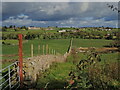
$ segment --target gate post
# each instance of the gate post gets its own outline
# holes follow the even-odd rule
[[[22,89],[23,85],[23,70],[22,72],[23,65],[23,61],[22,48],[22,34],[18,34],[19,42],[19,70],[20,82],[20,86]]]

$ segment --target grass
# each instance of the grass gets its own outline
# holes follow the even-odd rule
[[[4,68],[13,63],[10,62],[6,62],[8,63],[2,64],[2,68]]]
[[[8,35],[7,34],[16,34],[16,35],[20,33],[24,35],[27,34],[29,31],[30,33],[32,32],[32,33],[41,33],[41,34],[46,32],[46,33],[57,33],[57,30],[45,30],[45,31],[41,29],[35,29],[35,30],[33,30],[31,29],[31,30],[19,30],[19,31],[15,31],[11,29],[11,30],[5,31],[5,32],[2,32],[2,34]],[[1,33],[1,32],[0,32]]]
[[[29,40],[27,41],[29,42],[23,43],[23,51],[25,55],[30,55],[30,45],[33,44],[34,46],[34,52],[36,56],[38,53],[38,46],[39,44],[41,48],[39,49],[41,49],[40,53],[42,54],[42,46],[48,44],[48,46],[52,49],[56,50],[56,52],[58,52],[62,54],[64,54],[67,50],[69,46],[70,40],[71,39],[56,39],[46,40],[40,39],[37,39],[33,40]],[[102,46],[107,45],[111,42],[113,41],[111,40],[106,40],[98,39],[100,40],[96,39],[74,39],[73,42],[73,46],[78,47],[104,47]],[[2,45],[2,51],[3,55],[10,54],[17,54],[18,52],[18,46],[16,45]],[[16,40],[7,40],[7,41],[5,40],[6,43],[18,43],[18,41]]]
[[[69,73],[74,70],[76,66],[74,66],[76,65],[72,63],[73,57],[74,56],[70,56],[66,59],[69,61],[62,63],[55,63],[47,70],[42,74],[41,75],[39,78],[37,82],[37,86],[35,87],[40,88],[45,88],[46,84],[47,86],[47,88],[54,89],[52,88],[59,89],[64,89],[64,87],[68,85],[68,80],[70,80]],[[105,54],[101,55],[101,57],[102,61],[100,62],[98,63],[102,65],[106,65],[106,63],[104,62],[104,58],[106,62],[112,63],[114,59],[114,62],[117,62],[117,57],[115,57],[119,54],[117,53],[108,53],[110,54]],[[77,62],[77,64],[80,60],[85,59],[86,59],[87,55],[84,53],[78,53],[78,57],[76,58]]]
[[[37,86],[35,87],[40,88],[44,88],[46,86],[47,82],[48,84],[47,88],[52,88],[59,89],[61,89],[59,88],[64,89],[64,85],[65,87],[67,83],[66,81],[69,79],[69,75],[68,77],[70,71],[74,68],[75,68],[75,64],[74,66],[73,64],[69,62],[64,62],[66,63],[54,63],[51,67],[51,68],[46,71],[47,72],[43,74],[42,77],[41,76],[38,80]]]
[[[31,44],[33,44],[34,47],[34,56],[38,55],[39,54],[39,55],[42,55],[43,52],[42,52],[43,51],[42,48],[44,44],[46,46],[47,43],[51,51],[52,54],[52,49],[56,50],[56,52],[60,53],[60,54],[64,54],[67,50],[69,45],[70,40],[69,39],[59,39],[59,40],[55,39],[54,40],[37,40],[36,38],[35,40],[29,40],[28,42],[23,43],[23,58],[27,58],[27,57],[30,57],[30,54],[31,54],[31,48],[30,47],[31,47]],[[13,60],[14,59],[14,60],[17,60],[18,59],[18,56],[14,56],[14,55],[17,55],[18,54],[18,45],[2,45],[2,55],[6,55],[6,56],[2,57],[3,60],[2,60],[4,63],[5,64],[4,60],[6,59],[6,60]],[[12,63],[6,62],[6,65],[3,65],[3,67],[7,66],[8,65]],[[40,52],[38,53],[38,45],[40,45]],[[7,55],[13,55],[13,56],[7,56]],[[46,52],[45,52],[46,53]]]
[[[98,39],[74,39],[73,42],[73,46],[78,47],[103,47],[103,46],[107,45],[112,42],[112,40]]]
[[[52,53],[52,49],[57,50],[55,51],[61,54],[63,54],[67,51],[69,44],[70,40],[68,39],[61,39],[47,40],[40,40],[36,39],[34,40],[30,40],[24,43],[23,44],[23,53],[24,57],[30,57],[31,50],[30,52],[31,48],[30,49],[31,45],[32,44],[33,44],[34,50],[34,55],[38,55],[38,45],[40,45],[40,50],[39,54],[42,54],[43,52],[42,48],[43,50],[43,45],[45,45],[44,48],[48,43],[48,46],[50,49]],[[18,45],[2,45],[2,54],[5,55],[10,55],[8,54],[13,55],[11,54],[15,55],[18,54]],[[2,59],[6,59],[10,58],[10,57],[2,57],[4,58]],[[11,57],[11,58],[13,58],[15,57]]]
[[[26,43],[23,43],[23,57],[25,58],[30,57],[31,51],[30,46],[31,48],[31,44],[33,44],[34,48],[34,56],[39,55],[37,54],[41,55],[43,52],[42,48],[44,44],[45,46],[47,43],[52,53],[52,49],[57,50],[55,51],[61,54],[67,53],[66,52],[68,49],[70,41],[70,39],[49,39],[51,40],[47,39],[49,40],[37,39],[33,39],[35,40],[31,40],[25,41],[24,40],[22,41]],[[112,40],[108,40],[96,39],[74,39],[73,42],[73,46],[76,47],[103,47],[104,45],[108,45],[111,41],[112,43]],[[6,43],[9,42],[11,43],[11,45],[2,45],[2,54],[5,55],[17,55],[18,53],[18,45],[14,44],[16,45],[12,45],[13,42],[14,43],[18,43],[18,41],[16,40],[7,40]],[[14,56],[10,57],[4,56],[6,57],[1,57],[4,59],[2,60],[7,59],[13,59],[17,60],[18,58],[18,56]],[[108,57],[113,55],[102,55],[103,58],[107,58]],[[40,45],[40,53],[38,50],[38,45]],[[84,55],[78,55],[81,56],[80,58],[84,57]],[[115,54],[113,58],[116,58]]]
[[[118,57],[119,59],[118,52],[114,53],[102,54],[101,56],[101,60],[102,58],[101,64],[105,63],[109,63],[118,62]]]
[[[118,52],[114,53],[112,53],[100,54],[101,62],[100,61],[101,66],[103,64],[109,63],[118,62]],[[87,59],[87,53],[78,53],[76,59],[78,61],[82,60],[83,59]],[[73,56],[68,56],[68,60],[71,61],[74,59]]]
[[[9,55],[13,54],[17,54],[18,52],[18,46],[16,45],[2,45],[2,54],[4,55],[11,54]]]
[[[18,44],[18,40],[0,40],[0,42],[5,42],[3,43],[8,44],[17,45]]]
[[[24,44],[23,43],[24,54],[30,54],[30,45],[33,44],[34,48],[34,54],[37,55],[38,53],[38,45],[40,45],[40,54],[42,54],[43,48],[43,44],[45,48],[47,44],[48,46],[52,51],[52,49],[57,50],[55,51],[61,54],[64,54],[67,50],[70,40],[68,39],[58,39],[58,40],[56,39],[52,40],[31,40]]]
[[[44,88],[47,84],[47,88],[64,89],[64,85],[65,87],[68,83],[69,77],[69,72],[74,69],[75,69],[75,64],[74,64],[71,62],[74,58],[71,56],[70,56],[67,58],[68,62],[60,63],[55,63],[47,70],[43,73],[42,73],[37,82],[37,84],[36,88]],[[30,57],[30,45],[33,44],[34,46],[34,55],[38,55],[38,45],[40,45],[41,46],[40,51],[41,49],[40,54],[42,54],[42,46],[48,44],[48,46],[52,49],[56,50],[56,52],[63,54],[67,51],[68,47],[69,47],[70,39],[61,39],[45,40],[40,40],[37,39],[33,40],[29,40],[28,42],[24,43],[23,44],[23,48],[24,58],[29,57]],[[74,39],[73,42],[73,46],[76,47],[104,47],[102,46],[106,45],[113,41],[112,40],[108,40],[88,39]],[[101,56],[102,62],[101,60],[100,64],[105,64],[107,62],[111,62],[109,63],[116,62],[117,62],[118,53],[109,53],[107,54],[102,54]],[[18,52],[18,46],[16,45],[2,45],[3,53],[4,55],[11,54],[17,54]],[[78,62],[83,59],[86,59],[87,57],[87,55],[83,53],[78,53],[77,62]],[[6,63],[1,67],[4,67],[10,64],[11,63]],[[7,56],[6,60],[8,58]]]

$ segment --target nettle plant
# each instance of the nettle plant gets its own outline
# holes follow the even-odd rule
[[[87,59],[80,60],[78,64],[76,65],[76,69],[70,72],[69,75],[70,79],[67,87],[64,88],[71,89],[79,89],[77,88],[84,89],[91,88],[92,86],[91,81],[90,83],[88,71],[90,66],[93,65],[97,64],[96,63],[101,61],[100,55],[97,53],[93,51],[90,51],[88,54],[88,55]]]

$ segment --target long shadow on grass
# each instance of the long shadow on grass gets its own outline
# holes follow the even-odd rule
[[[64,89],[64,88],[67,84],[68,83],[64,81],[52,80],[46,83],[42,82],[40,82],[39,86],[38,84],[36,88],[39,89],[43,88],[48,90],[59,89]]]

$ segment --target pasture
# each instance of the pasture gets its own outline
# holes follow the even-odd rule
[[[61,63],[53,63],[53,65],[39,76],[38,79],[37,83],[35,88],[54,88],[59,89],[59,88],[63,89],[70,85],[69,84],[70,76],[69,77],[70,72],[75,70],[76,68],[76,64],[73,64],[72,60],[76,59],[77,63],[81,60],[83,59],[87,59],[87,53],[78,53],[74,58],[74,55],[71,55],[67,57],[67,62]],[[31,49],[30,47],[32,43],[33,44],[34,50],[34,56],[41,55],[42,55],[43,51],[42,47],[48,45],[50,49],[54,49],[57,52],[63,55],[64,54],[65,54],[68,49],[68,48],[70,44],[70,39],[33,39],[35,40],[31,40],[23,41],[23,54],[24,58],[30,57]],[[112,42],[112,40],[98,39],[73,39],[73,48],[86,47],[95,47],[100,48],[105,46]],[[18,54],[18,41],[9,41],[9,40],[5,42],[7,43],[8,42],[12,44],[8,45],[2,45],[2,50],[3,55],[13,55]],[[102,61],[97,64],[104,66],[110,63],[111,64],[115,62],[118,62],[118,53],[114,52],[116,53],[112,53],[100,54],[101,60]],[[18,56],[13,56],[11,57],[3,57],[3,63],[5,59],[18,59]],[[4,67],[10,64],[10,62],[6,62],[8,63],[4,63],[3,66]],[[40,51],[38,51],[38,45],[40,45]],[[114,86],[114,84],[111,84],[111,86]],[[101,68],[101,66],[97,66],[100,68]],[[111,82],[114,83],[114,81]],[[46,53],[45,50],[44,52]],[[107,72],[103,73],[104,74]],[[102,82],[104,82],[103,80]],[[97,83],[99,83],[98,81]],[[16,44],[13,44],[14,43]],[[117,85],[118,87],[118,84]],[[108,86],[109,88],[109,85]]]
[[[37,83],[36,88],[48,88],[65,89],[68,85],[69,87],[69,84],[70,76],[69,76],[71,71],[74,71],[76,68],[76,64],[74,64],[72,63],[73,59],[74,59],[78,60],[77,61],[78,64],[80,60],[87,59],[87,54],[81,53],[80,52],[75,59],[74,56],[72,56],[72,55],[67,58],[67,62],[63,63],[55,63],[47,70],[43,73],[42,74],[38,79]],[[117,62],[118,62],[118,53],[111,53],[109,54],[104,54],[100,55],[101,59],[101,62],[100,62],[96,64],[97,68],[95,70],[98,68],[104,68],[102,69],[98,69],[101,70],[106,70],[108,71],[103,71],[102,75],[101,76],[105,74],[105,73],[109,73],[110,70],[108,70],[105,68],[103,67],[107,67],[110,64],[112,67],[112,63]],[[117,84],[116,81],[109,81],[112,83],[111,86],[112,88],[119,87],[119,84]],[[116,65],[114,69],[114,66],[111,71],[113,70],[116,71],[116,67]],[[102,83],[105,82],[110,82],[108,81],[107,80],[107,79],[106,77],[105,81],[102,82],[101,80]],[[98,72],[100,75],[99,71],[96,73],[98,76]],[[97,78],[95,77],[97,76],[93,75],[94,78]],[[83,83],[85,84],[85,82],[83,79]],[[99,81],[96,81],[96,83],[99,83]],[[107,86],[106,84],[106,87],[109,87],[109,85]],[[116,84],[115,86],[114,83],[116,83]],[[114,73],[118,74],[116,72]],[[97,88],[96,86],[95,88]],[[75,73],[76,75],[76,72]],[[79,84],[79,81],[78,82]],[[74,85],[73,86],[74,88]]]
[[[45,39],[47,40],[41,39],[35,39],[33,40],[28,40],[24,41],[23,39],[23,53],[26,55],[30,55],[30,45],[33,44],[34,46],[34,54],[37,55],[38,51],[38,45],[40,45],[41,49],[42,49],[43,44],[44,45],[47,45],[48,43],[48,46],[52,49],[57,50],[55,51],[61,54],[64,54],[67,50],[69,46],[70,42],[70,39]],[[73,47],[77,47],[75,48],[82,47],[102,47],[106,45],[107,45],[112,42],[112,40],[96,39],[74,39],[73,42]],[[9,45],[2,45],[2,54],[4,55],[13,54],[17,54],[18,52],[18,40],[2,40],[6,43],[12,43]],[[42,50],[41,51],[40,49],[40,53],[42,53]]]
[[[45,48],[47,44],[51,51],[53,49],[58,53],[62,54],[62,55],[66,53],[68,49],[70,43],[70,39],[44,39],[46,40],[42,39],[35,39],[33,40],[23,40],[23,57],[25,58],[30,57],[31,53],[31,44],[33,44],[34,49],[33,53],[34,51],[34,56],[41,55],[42,55],[43,51],[43,44],[44,46]],[[5,46],[3,43],[2,48],[2,53],[3,57],[2,58],[4,63],[4,60],[13,59],[16,60],[18,59],[18,40],[2,40],[6,43],[9,43],[10,45],[5,44]],[[102,47],[106,45],[107,45],[112,42],[112,40],[96,39],[74,39],[73,42],[73,47],[77,48],[82,47]],[[38,45],[40,45],[40,51],[38,51]],[[105,58],[110,56],[107,56],[107,53],[104,57]],[[46,53],[45,50],[44,52]]]
[[[105,47],[103,46],[107,45],[113,41],[114,40],[110,40],[100,39],[74,39],[73,42],[73,46],[76,47]]]

